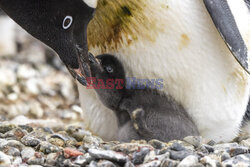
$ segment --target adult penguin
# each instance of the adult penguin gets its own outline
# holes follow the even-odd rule
[[[125,1],[119,0],[98,0],[98,4],[95,17],[88,26],[88,42],[90,51],[95,54],[108,53],[115,54],[121,60],[130,76],[150,79],[159,78],[164,79],[164,87],[161,91],[172,96],[177,101],[181,103],[195,122],[202,136],[218,141],[223,140],[230,140],[237,135],[246,109],[249,93],[248,59],[250,28],[250,18],[247,6],[249,0],[206,0],[202,1],[198,0],[129,0]],[[71,69],[71,73],[84,83],[84,77],[88,76],[89,70],[87,56],[87,25],[92,16],[97,4],[97,0],[42,0],[36,1],[24,0],[20,1],[10,0],[0,0],[0,7],[28,32],[48,45],[56,51],[64,63]],[[90,130],[106,139],[114,139],[118,128],[115,115],[101,104],[94,91],[79,85],[80,98],[85,115],[86,124]],[[79,77],[79,66],[82,70],[84,75]]]

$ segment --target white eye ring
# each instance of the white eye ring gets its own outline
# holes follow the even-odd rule
[[[66,16],[63,21],[63,25],[62,23],[63,29],[67,30],[65,29],[67,29],[72,25],[73,21],[73,20],[72,16]],[[69,21],[67,24],[66,21]]]

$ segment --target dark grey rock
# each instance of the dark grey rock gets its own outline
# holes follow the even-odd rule
[[[182,160],[188,156],[191,155],[195,155],[192,151],[188,150],[178,151],[172,151],[171,149],[170,154],[170,158],[174,160]]]
[[[138,164],[142,164],[146,155],[150,152],[150,149],[146,147],[144,147],[138,152],[134,152],[132,156],[132,160],[133,164],[138,165]]]
[[[213,146],[217,144],[215,141],[211,140],[207,143],[207,144],[211,146]]]
[[[170,146],[171,151],[172,150],[177,151],[182,151],[186,149],[183,145],[177,142],[176,142],[174,143]]]
[[[231,158],[230,154],[227,152],[223,152],[221,155],[221,161],[224,161]]]
[[[39,143],[40,145],[41,140],[38,140],[40,139],[33,137],[35,136],[28,135],[24,136],[21,140],[22,142],[25,146],[36,147]]]
[[[231,148],[230,149],[229,153],[231,157],[233,157],[241,154],[245,154],[249,152],[249,148],[247,147],[239,146],[241,147]]]
[[[207,144],[203,144],[203,145],[207,150],[210,154],[211,153],[214,152],[214,148],[211,146]]]
[[[33,128],[27,125],[20,125],[17,127],[19,127],[25,130],[29,133],[33,131]]]
[[[12,130],[12,129],[16,128],[16,126],[12,124],[0,124],[0,133],[5,133]]]

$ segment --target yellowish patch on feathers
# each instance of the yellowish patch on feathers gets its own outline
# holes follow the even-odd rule
[[[138,38],[149,41],[154,42],[158,34],[164,30],[156,17],[158,15],[154,15],[155,9],[153,9],[150,0],[126,0],[122,1],[112,0],[99,0],[98,4],[94,18],[90,23],[88,29],[88,37],[89,49],[97,47],[103,52],[112,51],[116,51],[117,48],[121,48],[121,46],[127,46],[134,42],[138,40]]]
[[[181,41],[179,46],[179,50],[181,50],[185,48],[189,45],[190,41],[190,39],[187,34],[182,34],[181,37]]]
[[[243,97],[244,95],[247,90],[246,91],[247,86],[246,86],[248,83],[248,74],[241,68],[243,67],[238,67],[240,68],[236,68],[232,74],[231,77],[232,75],[233,79],[237,81],[237,85],[238,91],[237,89],[237,94],[239,98],[237,99],[241,99],[242,95]]]

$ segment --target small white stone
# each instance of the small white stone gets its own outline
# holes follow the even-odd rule
[[[206,156],[200,160],[202,163],[211,167],[216,167],[216,161],[209,157],[210,156]]]
[[[8,100],[12,101],[16,101],[18,98],[18,94],[14,93],[12,93],[8,95],[7,98]]]
[[[16,157],[13,162],[12,165],[13,165],[16,166],[14,165],[19,166],[22,162],[22,158],[20,157]]]
[[[33,77],[37,76],[37,71],[34,70],[31,66],[27,65],[23,64],[25,65],[20,65],[17,72],[17,75],[19,79],[26,79],[35,78]]]
[[[7,155],[0,151],[0,166],[3,167],[9,167],[11,164],[10,156]]]
[[[179,163],[178,167],[189,167],[193,166],[198,163],[198,158],[196,156],[192,155],[189,156],[182,160],[180,164]]]
[[[33,102],[32,102],[30,106],[30,115],[31,113],[34,117],[35,115],[35,118],[42,118],[44,114],[44,111],[40,104],[41,103]]]
[[[17,80],[15,72],[13,70],[5,68],[0,68],[0,77],[1,75],[0,80],[0,85],[7,86],[11,86],[16,84]]]
[[[35,150],[33,148],[27,147],[23,149],[21,153],[22,159],[24,159],[28,160],[30,158],[34,156],[35,152]]]
[[[40,86],[39,86],[40,84],[38,79],[32,78],[28,80],[27,79],[25,86],[25,92],[35,95],[38,95],[40,92]]]

